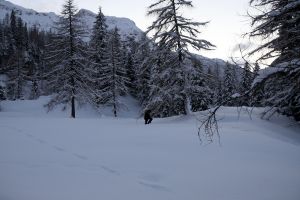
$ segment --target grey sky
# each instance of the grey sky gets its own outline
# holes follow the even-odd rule
[[[241,35],[249,29],[249,19],[243,15],[245,15],[248,7],[248,0],[193,0],[194,7],[196,8],[184,10],[184,15],[200,22],[207,21],[211,22],[205,27],[201,29],[202,34],[198,37],[208,40],[217,46],[216,50],[207,52],[208,51],[198,52],[198,53],[205,56],[213,58],[219,58],[226,59],[232,55],[232,49],[234,49],[237,43],[241,42]],[[157,0],[79,0],[75,0],[76,5],[80,8],[84,8],[92,11],[96,13],[100,5],[105,15],[130,18],[136,23],[138,27],[144,30],[150,25],[153,18],[146,16],[146,7]],[[47,12],[52,11],[56,13],[59,13],[64,0],[9,0],[12,2],[27,8],[31,8],[38,11]]]

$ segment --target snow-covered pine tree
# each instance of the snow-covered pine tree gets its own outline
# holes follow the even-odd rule
[[[137,79],[138,79],[137,75],[137,71],[140,65],[139,50],[140,41],[135,41],[138,39],[137,38],[132,36],[128,36],[125,41],[126,53],[125,59],[126,63],[125,62],[127,73],[127,75],[129,79],[129,81],[127,85],[129,93],[133,96],[136,97],[138,96],[138,88]]]
[[[92,85],[90,85],[91,89],[93,89],[94,93],[92,98],[97,107],[99,103],[100,104],[101,104],[102,98],[103,88],[107,84],[103,83],[103,80],[106,80],[106,73],[111,65],[110,64],[110,56],[108,46],[108,42],[109,38],[107,29],[108,27],[106,23],[106,19],[100,7],[99,11],[96,17],[96,21],[94,23],[93,30],[90,43],[91,59],[91,68],[93,69],[92,76],[93,78]]]
[[[108,50],[109,48],[109,65],[102,69],[102,76],[100,84],[102,93],[101,104],[113,107],[113,113],[116,118],[119,110],[122,106],[126,106],[120,101],[120,96],[126,95],[128,92],[126,85],[125,85],[128,80],[123,58],[121,39],[120,37],[119,30],[116,28],[109,33]]]
[[[261,80],[257,79],[259,76],[260,69],[260,65],[257,63],[255,63],[253,74],[252,86],[248,96],[251,96],[250,101],[250,105],[252,106],[259,107],[263,106],[262,104],[262,100],[264,96],[264,93],[263,88],[257,89],[255,89],[255,95],[252,94],[253,86],[255,83],[260,81]],[[246,98],[248,98],[247,95]]]
[[[198,60],[193,58],[192,63],[192,68],[191,68],[189,90],[191,101],[191,109],[193,112],[207,110],[209,107],[213,102],[213,94],[211,88],[209,88],[209,84],[207,83],[208,79],[207,80],[207,75],[204,75],[202,63]]]
[[[224,102],[237,92],[237,79],[236,75],[235,66],[234,66],[227,62],[225,68],[224,74],[223,93],[222,98]],[[232,103],[226,103],[226,105],[232,105]]]
[[[252,82],[259,76],[260,66],[258,63],[255,63],[254,69],[253,72],[253,81]]]
[[[30,81],[31,91],[29,97],[31,99],[37,99],[43,92],[42,93],[43,88],[41,87],[42,85],[43,80],[41,77],[41,73],[42,75],[45,66],[44,65],[43,59],[44,55],[44,37],[42,33],[41,35],[36,26],[33,27],[29,29],[28,38],[28,47],[26,59],[26,66],[28,67],[29,71],[28,76],[29,74],[29,78],[28,80]]]
[[[209,67],[208,71],[209,79],[210,77],[209,84],[209,85],[213,92],[213,98],[212,96],[213,104],[213,105],[217,104],[223,100],[223,78],[220,73],[220,66],[217,61],[214,65],[213,69],[212,71]]]
[[[0,78],[0,102],[7,99],[6,96],[6,86],[5,81],[3,75],[1,75]],[[1,108],[0,106],[0,110],[1,112]]]
[[[9,42],[9,38],[8,38],[10,34],[10,25],[9,27],[10,22],[10,18],[8,12],[5,16],[4,20],[3,18],[3,23],[1,20],[0,25],[0,73],[5,73],[6,69],[6,65],[9,55],[8,56]]]
[[[87,70],[87,64],[86,46],[81,39],[85,36],[85,31],[78,15],[76,15],[77,10],[72,0],[67,0],[63,6],[60,18],[55,27],[56,31],[48,47],[47,63],[48,63],[51,69],[47,75],[49,82],[49,87],[53,90],[54,94],[51,100],[47,105],[50,110],[55,106],[59,104],[66,104],[71,103],[71,117],[76,118],[75,107],[75,101],[82,102],[89,102],[90,90],[88,82],[90,81],[89,73]]]
[[[249,91],[251,87],[253,80],[253,72],[252,74],[250,66],[248,62],[247,61],[244,65],[244,66],[242,74],[241,88],[240,89],[241,94],[245,94],[244,93]]]
[[[174,74],[173,79],[177,79],[164,82],[168,85],[164,86],[169,89],[165,90],[175,92],[174,97],[176,97],[172,103],[172,104],[176,106],[179,115],[183,111],[184,115],[188,113],[190,109],[190,95],[188,89],[190,80],[188,80],[189,68],[186,68],[184,60],[191,57],[188,47],[191,47],[197,50],[204,50],[202,49],[210,50],[213,45],[209,42],[205,40],[196,38],[200,31],[196,28],[207,24],[207,22],[202,23],[190,21],[190,19],[184,18],[180,12],[180,9],[184,7],[193,7],[192,2],[184,0],[158,0],[157,2],[149,6],[147,15],[156,15],[157,18],[148,29],[146,33],[154,32],[152,40],[158,44],[160,50],[170,50],[176,54],[176,59],[171,59],[160,57],[159,60],[164,63],[161,66],[167,66],[164,64],[170,62],[168,73]],[[150,94],[157,96],[157,94],[152,93]],[[151,99],[155,99],[153,96]]]
[[[293,117],[299,121],[300,119],[300,89],[299,85],[300,75],[300,7],[300,0],[251,0],[249,3],[258,9],[255,9],[262,12],[257,15],[251,16],[252,22],[253,30],[249,33],[250,37],[260,37],[263,43],[249,55],[260,52],[263,54],[259,59],[260,61],[272,58],[276,58],[271,65],[272,69],[268,69],[269,73],[258,81],[254,86],[252,95],[258,95],[262,89],[264,92],[264,96],[262,100],[263,105],[272,107],[266,112],[271,114],[275,112],[279,112]]]
[[[137,78],[135,66],[135,53],[132,53],[131,51],[127,53],[125,58],[126,60],[125,67],[127,74],[128,80],[129,78],[127,85],[126,85],[130,94],[135,97],[137,96]]]
[[[5,88],[4,86],[0,84],[0,103],[1,101],[6,99],[6,95]]]
[[[184,114],[184,102],[178,86],[182,84],[182,80],[181,73],[177,73],[180,70],[178,65],[174,67],[174,62],[177,58],[176,54],[167,49],[155,49],[152,53],[157,55],[151,55],[156,59],[151,60],[152,65],[150,74],[149,89],[149,97],[147,98],[147,102],[145,110],[151,110],[154,115],[158,117],[166,117],[180,114]],[[174,87],[170,87],[171,84]],[[172,65],[172,68],[169,66]]]
[[[146,105],[147,99],[149,95],[150,88],[149,87],[150,77],[150,73],[152,65],[151,58],[151,54],[155,52],[150,49],[150,40],[144,33],[138,42],[139,46],[136,53],[135,54],[135,66],[137,78],[137,97],[143,107],[147,106]]]
[[[247,61],[244,65],[242,73],[242,77],[241,84],[239,89],[240,93],[243,97],[239,101],[240,104],[246,106],[250,106],[250,103],[254,102],[253,101],[253,100],[248,94],[252,86],[253,81],[254,79],[254,75],[251,71],[250,65]]]

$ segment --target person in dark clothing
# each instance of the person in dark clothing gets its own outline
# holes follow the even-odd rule
[[[144,116],[145,124],[150,124],[152,122],[153,118],[151,116],[151,110],[146,110]]]

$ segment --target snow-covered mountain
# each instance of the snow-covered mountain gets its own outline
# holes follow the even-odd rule
[[[144,32],[140,30],[133,21],[127,18],[122,18],[111,16],[106,16],[106,22],[108,26],[108,29],[113,29],[116,27],[120,30],[120,34],[124,37],[125,36],[135,36],[133,37],[139,36]],[[87,26],[87,30],[90,30],[91,32],[96,16],[96,14],[91,11],[85,9],[81,9],[80,11],[79,9],[78,15],[80,15],[83,23],[84,24]]]
[[[5,0],[0,0],[0,18],[1,20],[5,18],[6,14],[10,14],[12,10],[15,10],[17,16],[21,17],[23,21],[27,23],[27,26],[34,26],[34,25],[39,28],[45,30],[50,30],[53,25],[54,21],[55,21],[59,18],[58,17],[55,13],[51,12],[47,13],[40,13],[36,11],[31,9],[27,9],[17,5]]]
[[[14,4],[8,1],[4,0],[0,0],[0,20],[5,18],[6,14],[10,14],[12,10],[16,11],[17,16],[21,17],[24,22],[26,22],[28,27],[34,26],[38,27],[40,30],[44,30],[48,31],[53,27],[54,23],[60,17],[53,12],[46,13],[38,12],[34,10],[25,8]],[[131,36],[140,36],[143,32],[137,27],[133,21],[127,18],[120,18],[111,16],[107,16],[107,23],[110,30],[116,27],[120,29],[120,33],[122,37]],[[87,26],[87,30],[91,30],[93,26],[95,20],[96,14],[88,10],[82,9],[77,13],[82,17],[83,24]]]

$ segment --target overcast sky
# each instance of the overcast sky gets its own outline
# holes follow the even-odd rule
[[[193,0],[194,8],[192,9],[184,10],[183,15],[200,22],[207,21],[211,22],[205,27],[201,29],[202,33],[199,38],[208,40],[217,46],[216,50],[207,52],[208,51],[198,52],[200,54],[212,58],[217,58],[228,59],[232,54],[233,50],[237,44],[241,42],[241,35],[249,29],[249,19],[245,15],[247,11],[249,0]],[[145,16],[147,6],[158,0],[74,0],[74,1],[78,8],[84,8],[92,11],[96,13],[100,5],[105,15],[130,18],[136,23],[138,27],[144,30],[150,25],[153,18]],[[31,8],[37,11],[48,12],[52,11],[58,14],[60,13],[61,7],[65,0],[9,0],[9,1],[27,8]]]

